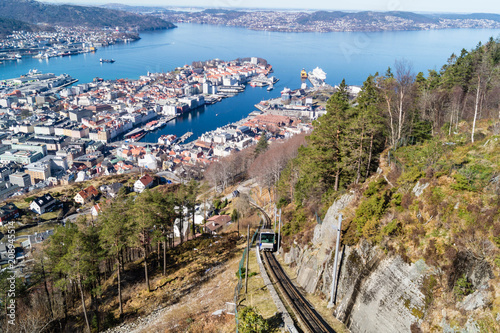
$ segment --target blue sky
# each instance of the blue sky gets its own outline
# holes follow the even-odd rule
[[[112,2],[130,5],[187,6],[198,6],[214,8],[223,7],[231,7],[236,8],[240,7],[263,8],[289,8],[312,9],[341,10],[367,10],[388,11],[395,10],[421,12],[449,12],[476,13],[480,12],[485,13],[496,13],[500,14],[500,2],[480,0],[475,1],[427,0],[414,1],[404,0],[358,0],[354,2],[317,0],[236,0],[141,0],[46,0],[43,2],[81,4],[103,4]]]

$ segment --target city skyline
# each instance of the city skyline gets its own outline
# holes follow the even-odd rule
[[[359,11],[398,11],[421,12],[429,12],[472,13],[495,13],[500,14],[500,4],[495,2],[483,0],[472,3],[462,2],[453,2],[449,0],[437,2],[429,0],[425,0],[418,2],[413,2],[398,0],[390,0],[378,1],[360,0],[354,3],[347,4],[335,3],[322,0],[312,0],[308,1],[308,6],[304,8],[304,2],[297,0],[277,0],[271,1],[259,0],[255,0],[251,2],[240,0],[213,0],[209,1],[193,0],[186,1],[178,0],[172,0],[167,4],[162,0],[146,0],[142,1],[134,0],[109,1],[103,0],[51,0],[42,2],[61,4],[90,5],[101,5],[111,3],[118,3],[126,5],[149,6],[171,6],[215,8],[248,8],[283,9],[334,10]]]

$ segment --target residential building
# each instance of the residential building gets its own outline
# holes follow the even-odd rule
[[[217,234],[222,230],[224,226],[231,222],[231,217],[228,215],[217,215],[208,219],[206,224],[205,225],[205,231],[206,233]]]
[[[53,152],[53,153],[67,146],[69,139],[68,137],[60,136],[38,135],[34,137],[29,139],[28,142],[32,145],[36,145],[47,146],[44,152],[44,156],[47,155],[47,151]]]
[[[141,193],[146,189],[152,187],[153,183],[153,178],[147,174],[143,176],[138,180],[134,183],[134,191],[140,193]]]
[[[112,183],[114,184],[100,186],[101,191],[105,193],[106,197],[110,198],[114,198],[118,195],[118,191],[124,186],[122,183]]]
[[[91,208],[91,212],[92,216],[98,216],[102,211],[102,209],[101,204],[98,203],[96,204]]]
[[[98,195],[98,191],[93,186],[89,186],[83,190],[79,191],[75,197],[74,198],[75,202],[79,203],[82,205],[86,204],[88,202]]]
[[[56,203],[56,201],[50,194],[46,194],[43,196],[37,197],[31,202],[30,206],[30,210],[38,214],[43,214],[48,211],[52,211],[51,210]]]
[[[0,181],[5,181],[9,180],[9,176],[15,172],[15,171],[12,167],[6,166],[1,168],[0,169]]]
[[[0,184],[0,200],[2,200],[9,197],[20,190],[20,187],[17,185],[11,185],[10,183],[1,181]]]
[[[53,125],[43,124],[39,124],[35,126],[34,127],[34,133],[40,135],[50,135],[48,136],[54,135],[54,127]]]
[[[25,249],[30,249],[36,244],[41,243],[48,239],[48,238],[54,234],[54,230],[52,229],[44,232],[38,233],[33,234],[28,236],[27,240],[23,241],[20,245]]]
[[[0,208],[0,226],[4,226],[5,222],[11,220],[11,219],[19,217],[19,210],[14,204],[10,203],[8,203],[1,207]]]

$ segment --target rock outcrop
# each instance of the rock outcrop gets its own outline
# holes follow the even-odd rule
[[[423,259],[413,263],[407,263],[398,255],[388,255],[379,248],[362,241],[355,246],[342,248],[338,273],[338,282],[335,301],[334,315],[340,320],[353,332],[413,332],[418,331],[427,312],[426,295],[426,277],[442,273],[437,269],[427,265]],[[291,247],[290,251],[284,255],[285,263],[294,265],[297,273],[297,283],[309,293],[322,293],[329,299],[332,282],[337,223],[340,212],[355,198],[350,194],[342,197],[331,206],[322,224],[318,224],[314,231],[313,245],[301,248],[297,245]],[[457,277],[465,274],[477,290],[462,301],[457,307],[467,311],[480,309],[491,304],[491,296],[487,289],[488,281],[494,276],[488,264],[465,255],[457,255]],[[469,329],[462,332],[474,332],[475,322],[471,320]],[[441,324],[443,329],[452,329],[444,320]]]

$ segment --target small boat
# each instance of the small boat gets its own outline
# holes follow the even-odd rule
[[[100,62],[103,63],[113,63],[116,61],[113,59],[104,59],[100,58]]]
[[[272,83],[268,86],[267,91],[270,91],[274,89],[274,87]]]

